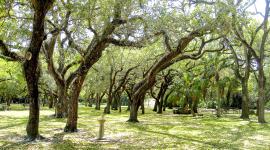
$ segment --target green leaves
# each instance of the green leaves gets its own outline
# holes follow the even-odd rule
[[[25,96],[26,92],[26,86],[23,74],[21,72],[21,67],[19,63],[11,62],[6,62],[2,60],[0,60],[0,79],[6,79],[5,81],[1,82],[0,83],[0,96],[8,98],[13,98],[23,96]]]

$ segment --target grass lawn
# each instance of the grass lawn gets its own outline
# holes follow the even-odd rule
[[[29,143],[24,141],[24,137],[26,134],[25,128],[27,122],[28,110],[24,110],[22,106],[11,106],[11,111],[0,111],[0,149],[43,149],[47,150],[54,149],[72,150],[77,149],[162,149],[240,149],[256,149],[261,150],[266,149],[270,150],[270,124],[258,124],[255,116],[251,116],[251,121],[244,121],[239,118],[239,114],[228,114],[218,119],[210,112],[203,113],[203,116],[193,117],[189,115],[174,115],[170,109],[160,115],[153,112],[148,108],[145,115],[139,115],[139,123],[129,123],[125,121],[128,119],[128,112],[119,113],[116,111],[112,111],[112,114],[105,116],[106,120],[105,125],[105,136],[108,140],[104,142],[99,142],[95,141],[98,131],[98,124],[97,120],[101,115],[103,110],[97,111],[91,108],[80,105],[78,125],[79,131],[76,133],[63,133],[66,119],[56,119],[52,117],[54,110],[50,110],[46,108],[42,108],[40,119],[40,133],[46,139]],[[266,120],[270,122],[270,113],[266,113]]]

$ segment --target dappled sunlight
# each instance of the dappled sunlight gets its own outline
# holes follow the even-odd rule
[[[29,113],[28,111],[15,111],[11,110],[9,111],[0,111],[0,115],[2,118],[2,116],[17,117],[26,117],[30,114]]]
[[[106,141],[102,142],[95,141],[98,135],[99,125],[97,119],[100,118],[103,111],[97,111],[91,108],[80,105],[80,109],[78,123],[78,132],[74,133],[64,133],[63,129],[65,125],[66,119],[57,119],[52,116],[54,112],[53,110],[42,110],[40,120],[40,133],[46,139],[31,143],[25,143],[24,138],[26,134],[25,129],[27,121],[28,110],[18,112],[14,111],[10,115],[9,111],[4,111],[0,113],[4,119],[0,119],[0,146],[9,149],[15,148],[14,144],[24,149],[85,149],[89,148],[98,149],[268,149],[270,146],[270,131],[269,124],[258,124],[252,115],[251,121],[244,121],[239,119],[238,115],[232,114],[220,118],[216,118],[213,114],[205,112],[203,116],[193,117],[190,115],[174,115],[171,110],[167,110],[164,114],[157,114],[146,108],[146,115],[139,114],[140,123],[132,123],[126,122],[130,113],[125,111],[121,113],[114,111],[109,114],[105,115],[105,136]],[[270,114],[266,115],[269,120]]]

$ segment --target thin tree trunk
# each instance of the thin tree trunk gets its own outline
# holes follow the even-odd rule
[[[122,102],[121,97],[122,93],[123,92],[119,91],[117,93],[116,91],[115,97],[116,95],[117,102],[117,106],[119,110],[119,112],[123,111],[121,109]]]
[[[96,96],[96,100],[95,103],[96,101],[95,108],[96,110],[100,110],[100,93],[97,93]]]
[[[248,85],[247,81],[242,81],[242,111],[241,118],[244,119],[249,119],[249,99],[248,94],[249,96],[248,91]]]
[[[113,87],[115,83],[116,76],[119,71],[114,72],[113,66],[111,66],[110,75],[110,83],[108,93],[108,97],[107,104],[104,110],[105,115],[106,114],[110,114],[111,105],[113,98]]]
[[[126,91],[128,98],[128,104],[127,111],[130,111],[131,103],[132,105],[131,99],[132,101],[132,96],[131,92],[128,91],[128,89],[124,90]]]
[[[158,111],[157,112],[158,114],[162,114],[163,100],[163,96],[161,96],[160,101],[158,107]]]
[[[192,116],[195,117],[196,115],[193,108],[194,104],[192,99],[191,104],[189,104],[189,106]]]
[[[221,95],[220,90],[221,92],[220,88],[219,83],[218,85],[219,79],[219,74],[220,73],[216,72],[215,76],[217,91],[217,110],[216,115],[217,117],[221,117]]]
[[[53,100],[54,102],[53,98],[54,100],[53,95],[54,94],[48,93],[49,94],[48,97],[48,105],[49,109],[53,108],[53,102],[54,104]]]
[[[143,96],[143,98],[141,100],[141,106],[142,114],[145,114],[145,110],[144,101],[145,96]]]
[[[110,96],[109,95],[106,107],[104,109],[104,113],[106,114],[110,114],[111,102],[112,97]]]
[[[159,105],[159,102],[156,98],[154,106],[153,111],[157,112],[157,109]]]
[[[121,107],[122,103],[121,99],[119,99],[118,108],[119,108],[119,112],[123,111],[122,110]]]
[[[198,113],[198,106],[199,100],[197,96],[194,96],[192,99],[192,109],[194,113]]]
[[[163,111],[166,111],[167,103],[169,97],[173,92],[173,90],[171,90],[165,97],[164,106],[163,107]]]

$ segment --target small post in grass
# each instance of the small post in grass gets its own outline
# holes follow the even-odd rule
[[[103,140],[104,138],[103,139],[104,135],[104,124],[106,120],[105,121],[104,115],[104,113],[101,117],[101,118],[98,119],[99,125],[100,123],[99,130],[98,139],[96,140]]]

